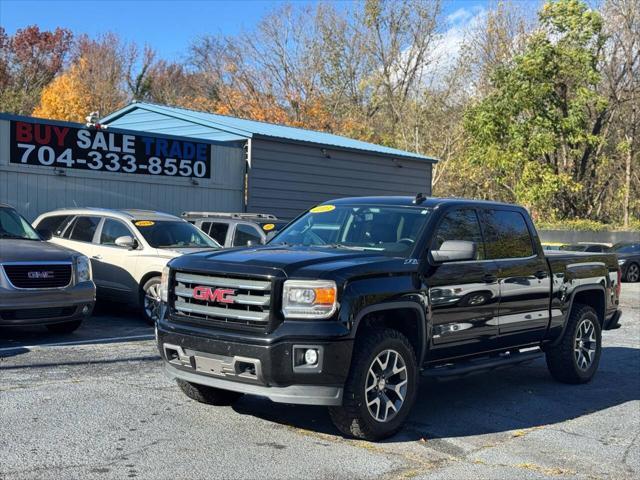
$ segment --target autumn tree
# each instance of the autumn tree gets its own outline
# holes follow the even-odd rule
[[[36,26],[31,26],[17,30],[13,36],[8,36],[4,29],[0,26],[0,111],[29,115],[37,103],[42,90],[63,68],[72,44],[72,33],[66,29],[58,28],[53,31],[42,31]]]

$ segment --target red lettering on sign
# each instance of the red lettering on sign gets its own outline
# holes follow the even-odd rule
[[[46,125],[42,125],[36,124],[34,127],[34,134],[36,142],[42,145],[50,144],[51,136],[51,131],[50,126]]]
[[[69,131],[69,127],[63,127],[53,126],[53,132],[55,135],[57,139],[57,145],[61,147],[64,146],[64,142],[65,138]]]
[[[20,122],[16,122],[16,140],[19,142],[32,142],[32,125],[28,123]]]

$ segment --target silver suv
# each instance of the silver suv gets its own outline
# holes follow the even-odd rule
[[[52,235],[48,231],[37,231],[9,205],[0,204],[0,325],[5,326],[32,325],[44,325],[51,331],[58,333],[68,333],[77,329],[83,320],[90,316],[95,302],[95,286],[92,280],[91,264],[87,257],[69,249],[46,242]]]
[[[221,246],[199,229],[184,220],[169,214],[149,210],[88,208],[73,208],[53,211],[40,215],[34,222],[35,227],[50,230],[53,234],[51,242],[80,252],[91,259],[99,301],[105,299],[128,304],[139,308],[144,320],[153,325],[159,311],[161,274],[167,262],[178,256],[208,249],[217,249]]]

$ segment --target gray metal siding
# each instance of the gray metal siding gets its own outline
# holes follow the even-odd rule
[[[425,161],[404,159],[394,160],[388,157],[338,150],[326,149],[331,158],[326,158],[319,147],[257,139],[253,139],[252,143],[248,206],[248,211],[271,213],[285,219],[293,218],[304,210],[318,203],[334,198],[369,195],[414,195],[418,192],[431,194],[431,164]]]
[[[226,145],[212,145],[212,179],[198,179],[199,185],[193,185],[188,178],[128,174],[66,169],[66,176],[54,175],[52,167],[9,164],[9,121],[0,119],[0,202],[11,204],[31,222],[41,213],[62,207],[89,206],[111,208],[138,208],[158,210],[178,214],[185,210],[205,210],[242,211],[245,164],[245,153],[241,143]]]

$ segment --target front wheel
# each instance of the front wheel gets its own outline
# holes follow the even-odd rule
[[[626,282],[634,283],[639,281],[640,279],[640,267],[637,263],[633,263],[628,266],[625,277]]]
[[[392,329],[381,329],[367,333],[365,337],[359,339],[356,344],[351,369],[345,387],[342,406],[330,408],[329,412],[333,423],[343,434],[370,441],[383,439],[396,433],[403,425],[414,403],[418,384],[416,355],[410,342],[402,333]]]
[[[146,281],[141,290],[141,300],[140,304],[142,316],[145,322],[153,326],[159,318],[161,302],[160,291],[161,277],[153,277]]]
[[[577,384],[589,382],[595,374],[598,367],[601,354],[601,328],[596,311],[590,306],[578,304],[574,304],[562,337],[557,345],[548,348],[546,352],[546,359],[548,368],[552,376],[557,380],[564,383]]]

